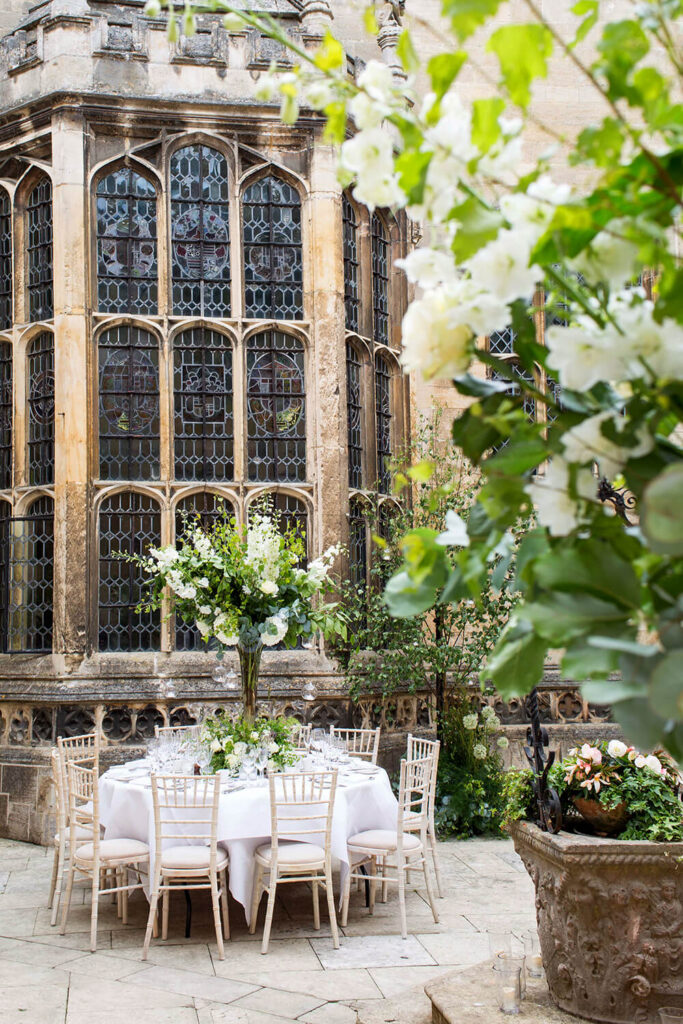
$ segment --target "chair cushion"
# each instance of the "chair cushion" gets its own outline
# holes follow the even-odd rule
[[[310,843],[294,841],[281,841],[278,845],[278,865],[286,868],[324,866],[325,852],[323,848]],[[271,844],[267,843],[259,847],[256,851],[256,856],[266,864],[270,864],[272,851]]]
[[[391,830],[382,830],[378,829],[364,831],[351,836],[347,841],[347,845],[350,849],[388,851],[393,851],[397,850],[398,832]],[[413,851],[421,848],[421,842],[418,836],[403,833],[403,851]]]
[[[191,845],[179,845],[164,849],[162,853],[161,862],[162,869],[173,870],[208,871],[210,863],[210,850],[209,846]],[[228,858],[227,852],[218,846],[216,860],[216,870],[221,871],[227,866]]]
[[[132,839],[122,838],[118,839],[101,840],[99,844],[100,858],[102,862],[109,860],[119,860],[132,862],[146,860],[149,856],[149,849],[146,843]],[[75,858],[83,862],[92,862],[94,855],[93,844],[90,842],[76,849]]]

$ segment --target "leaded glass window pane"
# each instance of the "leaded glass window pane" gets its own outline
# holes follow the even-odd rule
[[[209,492],[201,492],[181,499],[176,506],[175,525],[176,546],[181,547],[185,536],[199,525],[204,528],[208,528],[223,516],[224,511],[231,515],[235,512],[230,502],[219,495]],[[196,626],[177,618],[175,633],[177,650],[190,651],[216,648],[215,641],[204,642]]]
[[[0,188],[0,330],[8,329],[12,322],[12,229],[11,202],[6,191]]]
[[[350,488],[361,488],[363,484],[362,464],[363,448],[362,413],[362,366],[361,361],[353,345],[347,341],[346,346],[347,395],[347,421],[349,484]]]
[[[25,516],[9,517],[9,504],[1,502],[0,513],[0,609],[6,609],[0,612],[0,649],[4,653],[29,653],[50,651],[52,646],[53,594],[53,569],[54,551],[53,536],[54,506],[51,498],[43,496],[33,503]]]
[[[229,181],[227,160],[223,154],[205,146],[192,146],[176,151],[171,158],[170,167],[172,247],[173,309],[175,314],[214,317],[226,317],[230,315]]]
[[[358,224],[355,210],[353,205],[344,193],[342,199],[343,226],[344,291],[346,328],[353,331],[359,331],[359,263],[357,233]]]
[[[102,178],[97,187],[97,247],[98,307],[101,312],[118,313],[155,314],[158,310],[158,292],[156,191],[153,184],[133,169],[123,167]]]
[[[306,427],[305,404],[304,349],[299,340],[282,332],[268,331],[251,337],[247,344],[248,459],[248,476],[251,481],[299,482],[306,479]]]
[[[391,396],[391,373],[387,362],[383,357],[378,355],[375,359],[375,384],[377,469],[378,483],[378,489],[383,493],[389,493],[391,486],[391,476],[390,463],[392,455],[391,434],[392,409]]]
[[[489,337],[489,350],[492,354],[501,355],[508,355],[514,353],[514,343],[516,338],[516,334],[512,327],[508,326],[502,330],[492,332]]]
[[[27,240],[29,317],[30,322],[48,319],[54,315],[53,292],[53,233],[52,210],[52,186],[49,179],[45,178],[39,181],[30,192],[27,202]]]
[[[518,380],[522,379],[532,384],[535,384],[533,374],[523,368],[516,361],[510,361],[505,364],[510,371],[506,373],[498,370],[492,370],[491,378],[498,381],[509,382],[508,393],[513,396],[520,394],[521,390]],[[536,402],[534,397],[525,392],[523,393],[523,408],[529,419],[533,421],[536,417]]]
[[[54,422],[55,410],[54,387],[54,341],[52,333],[44,332],[30,342],[27,350],[28,388],[28,460],[29,480],[31,485],[50,485],[54,483]]]
[[[12,365],[12,345],[8,342],[0,341],[0,489],[6,489],[11,487],[12,477],[12,414],[13,410]]]
[[[234,474],[233,446],[232,350],[228,340],[223,334],[196,327],[181,333],[174,341],[174,427],[175,479],[180,480],[230,480]]]
[[[367,579],[367,523],[362,503],[356,499],[351,499],[350,503],[349,526],[349,570],[351,583],[361,586],[365,586]]]
[[[136,327],[121,325],[104,332],[99,339],[99,409],[100,479],[152,480],[159,478],[160,470],[159,458],[160,438],[159,407],[159,344],[153,335]]]
[[[159,648],[161,635],[159,610],[151,612],[137,612],[136,607],[143,595],[142,586],[146,578],[137,564],[117,557],[118,553],[147,556],[149,547],[160,545],[160,514],[158,504],[149,496],[131,492],[122,492],[106,498],[101,505],[99,519],[99,650],[104,651],[136,651],[155,650]]]
[[[375,342],[382,344],[389,344],[389,284],[388,241],[386,229],[381,217],[376,212],[372,218],[371,226],[372,246],[373,321],[373,334]]]
[[[301,232],[301,204],[297,191],[287,183],[272,175],[258,180],[244,191],[242,205],[244,257],[245,297],[245,317],[264,319],[301,319],[303,315],[303,284]]]

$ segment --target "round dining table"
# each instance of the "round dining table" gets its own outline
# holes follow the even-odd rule
[[[248,781],[221,776],[217,832],[218,844],[229,852],[229,889],[235,900],[243,906],[248,925],[254,876],[254,851],[271,837],[270,797],[267,779]],[[332,855],[339,861],[342,886],[349,864],[347,839],[364,829],[396,829],[398,805],[385,769],[358,758],[339,764],[332,825]],[[104,827],[104,839],[132,838],[149,844],[152,872],[155,853],[155,832],[150,763],[143,759],[109,769],[99,779],[100,824]],[[181,830],[173,843],[183,843]]]

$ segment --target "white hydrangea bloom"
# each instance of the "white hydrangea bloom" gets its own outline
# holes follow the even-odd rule
[[[287,632],[288,626],[288,621],[287,614],[285,609],[281,609],[278,613],[267,618],[264,623],[265,629],[261,636],[262,643],[268,647],[275,646],[283,640]]]

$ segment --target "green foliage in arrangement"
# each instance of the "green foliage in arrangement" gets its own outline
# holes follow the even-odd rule
[[[202,729],[201,740],[207,747],[211,756],[211,771],[227,770],[237,776],[246,756],[261,760],[261,766],[273,771],[281,771],[297,762],[298,755],[294,752],[293,731],[300,725],[295,718],[265,718],[249,719],[242,716],[232,721],[225,713],[206,720]]]

